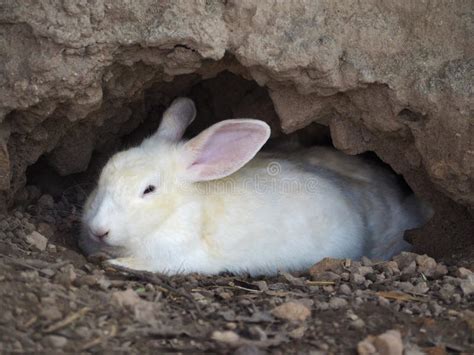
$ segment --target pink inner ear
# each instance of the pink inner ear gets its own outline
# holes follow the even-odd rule
[[[255,155],[269,137],[269,127],[262,123],[254,120],[228,120],[220,123],[210,128],[201,135],[189,142],[194,152],[194,159],[188,170],[194,181],[203,181],[217,179],[224,177],[231,174],[239,169],[255,156]]]
[[[252,131],[247,127],[239,127],[236,125],[238,127],[228,126],[222,127],[215,135],[205,143],[196,161],[193,162],[193,165],[200,164],[210,164],[217,163],[223,158],[231,160],[233,156],[237,157],[245,152],[245,147],[241,146],[241,142],[245,144],[245,140],[252,139]]]

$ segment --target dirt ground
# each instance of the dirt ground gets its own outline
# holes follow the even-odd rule
[[[436,262],[429,257],[408,253],[400,255],[390,262],[337,260],[326,260],[300,275],[283,273],[275,277],[252,278],[245,276],[222,275],[211,277],[196,275],[170,277],[154,274],[112,269],[101,265],[99,258],[85,260],[75,245],[80,210],[66,198],[56,200],[31,186],[23,204],[7,215],[0,216],[0,353],[30,353],[125,352],[129,353],[196,352],[251,354],[272,353],[352,354],[357,353],[369,354],[377,349],[403,347],[406,354],[474,353],[474,281],[472,253]],[[398,330],[401,335],[401,344],[384,343],[381,339],[360,344],[368,335],[380,335],[388,330]]]

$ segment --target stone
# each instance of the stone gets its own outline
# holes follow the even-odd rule
[[[371,259],[370,259],[365,256],[364,255],[361,259],[362,265],[365,266],[372,266],[373,264]]]
[[[355,284],[360,285],[361,285],[365,282],[365,278],[361,274],[353,273],[352,273],[350,277],[350,281]]]
[[[474,293],[474,274],[469,274],[465,279],[461,280],[460,285],[460,287],[464,295],[464,296],[468,296]]]
[[[402,355],[404,348],[400,332],[396,330],[390,330],[386,332],[377,336],[370,335],[362,341],[358,343],[357,347],[357,351],[359,355]]]
[[[54,230],[51,226],[51,225],[47,223],[42,222],[38,224],[37,231],[48,238],[52,238],[54,235]]]
[[[62,314],[58,307],[53,305],[48,305],[50,306],[45,306],[41,308],[40,316],[41,316],[49,321],[54,321],[58,320],[62,318]]]
[[[112,303],[119,307],[133,307],[143,301],[135,291],[131,289],[128,289],[124,291],[116,291],[111,294],[111,303]]]
[[[471,270],[468,269],[463,267],[459,267],[456,271],[456,276],[463,279],[467,279],[469,276],[474,274]]]
[[[356,266],[350,269],[354,273],[359,274],[363,276],[365,276],[368,274],[373,273],[373,268],[369,266]]]
[[[417,267],[417,271],[422,273],[426,276],[430,278],[438,278],[448,273],[447,267],[445,265],[439,264],[432,258],[426,255],[418,255],[416,258]]]
[[[358,318],[358,319],[353,320],[350,324],[350,327],[353,329],[359,330],[364,328],[366,325],[363,319]]]
[[[408,265],[403,268],[402,268],[401,272],[402,276],[410,276],[416,273],[417,269],[417,266],[415,260],[408,264]]]
[[[302,326],[297,328],[296,328],[289,332],[289,336],[294,339],[299,339],[303,337],[307,329],[306,327]]]
[[[58,348],[62,348],[67,345],[68,341],[66,337],[55,335],[49,335],[45,337],[45,342],[51,346],[51,347]]]
[[[428,292],[429,291],[429,287],[427,283],[423,281],[416,284],[413,289],[413,292],[417,294],[424,294]]]
[[[290,321],[300,322],[306,320],[311,314],[311,310],[305,305],[301,303],[291,301],[283,304],[273,309],[271,313],[275,317]]]
[[[341,284],[339,287],[339,292],[345,295],[348,295],[352,294],[352,290],[350,286],[346,284]]]
[[[439,293],[441,297],[444,301],[449,302],[452,297],[455,293],[455,286],[451,284],[445,284],[439,291]]]
[[[260,291],[267,291],[268,289],[268,285],[266,281],[262,280],[257,280],[259,281],[255,281],[252,283],[258,287]]]
[[[376,348],[380,354],[393,355],[401,355],[403,352],[403,345],[401,335],[399,331],[395,330],[390,330],[376,337],[374,344]]]
[[[236,332],[229,330],[227,331],[214,331],[211,336],[212,339],[219,342],[230,344],[235,344],[239,342],[240,338],[240,337]]]
[[[77,275],[73,266],[74,265],[67,265],[62,268],[61,269],[59,273],[57,273],[55,277],[55,281],[61,284],[66,287],[70,287],[76,279]]]
[[[27,243],[34,247],[38,250],[43,252],[46,248],[48,243],[48,239],[37,231],[33,231],[32,233],[26,236],[26,239]]]
[[[329,304],[330,308],[334,309],[338,309],[346,307],[348,304],[347,300],[343,299],[345,298],[337,297],[333,297],[329,300]]]
[[[342,277],[338,274],[334,272],[330,271],[324,271],[320,273],[314,273],[311,275],[311,279],[315,281],[333,281],[335,282],[340,280],[341,278]]]
[[[126,308],[132,311],[134,317],[138,322],[150,325],[155,326],[157,321],[156,317],[158,310],[158,304],[144,300],[132,289],[128,289],[124,291],[116,291],[112,293],[110,297],[111,303],[120,308]]]
[[[328,271],[336,273],[338,273],[342,272],[343,268],[342,266],[343,260],[339,259],[329,258],[325,258],[320,261],[312,266],[309,270],[309,274],[313,277],[314,277],[324,272],[328,272]]]
[[[403,252],[398,255],[393,257],[392,260],[396,262],[399,269],[401,270],[409,266],[414,262],[416,263],[416,259],[419,255],[414,253],[408,252]]]

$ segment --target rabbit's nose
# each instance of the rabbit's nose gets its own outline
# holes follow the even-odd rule
[[[104,240],[108,235],[109,234],[109,230],[101,229],[96,229],[98,230],[93,230],[91,231],[94,236],[95,237],[100,240]]]

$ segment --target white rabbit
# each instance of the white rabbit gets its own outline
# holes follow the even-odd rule
[[[365,255],[376,258],[387,258],[410,247],[403,239],[403,231],[424,224],[429,214],[413,196],[406,196],[389,173],[360,160],[326,148],[316,148],[285,155],[262,153],[253,158],[270,136],[270,127],[262,121],[249,119],[232,119],[219,122],[187,142],[180,142],[182,135],[195,116],[195,105],[190,99],[180,98],[174,101],[165,113],[158,131],[139,146],[116,154],[104,167],[97,186],[85,204],[83,219],[83,235],[95,243],[122,248],[127,254],[108,262],[124,267],[170,274],[195,272],[211,274],[227,271],[237,273],[272,274],[280,270],[295,270],[307,268],[324,257],[359,258]]]

